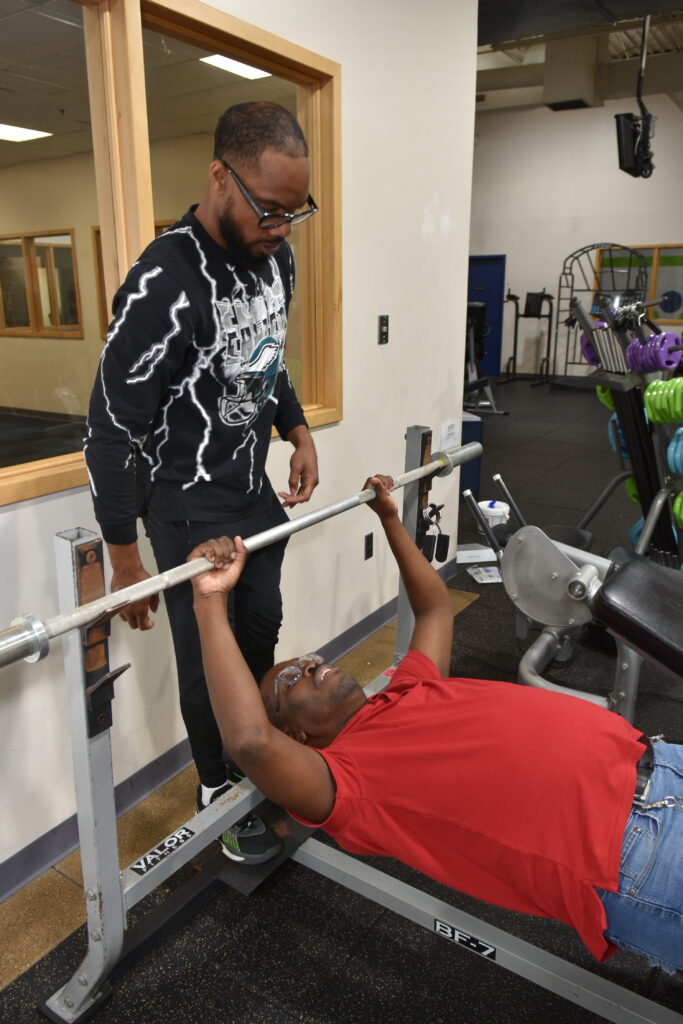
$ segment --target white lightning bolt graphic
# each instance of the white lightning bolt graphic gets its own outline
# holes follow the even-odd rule
[[[188,308],[190,304],[185,292],[182,292],[169,311],[172,327],[160,342],[152,346],[152,348],[143,353],[130,370],[131,375],[127,379],[127,383],[132,384],[148,380],[156,367],[164,358],[168,350],[169,342],[180,333],[181,329],[178,313],[183,309]],[[136,371],[147,366],[146,372],[136,375]]]
[[[254,463],[254,450],[257,439],[255,432],[252,427],[246,434],[243,443],[234,450],[232,458],[234,462],[242,449],[248,450],[250,448],[251,459],[250,478],[250,484],[247,493],[251,493],[254,487],[253,473]],[[258,493],[260,493],[262,481],[259,481]]]
[[[104,373],[104,367],[110,345],[113,340],[117,335],[121,326],[134,303],[148,296],[149,292],[148,282],[163,272],[161,266],[156,266],[141,276],[138,285],[138,290],[130,294],[119,317],[110,328],[98,371],[107,413],[112,424],[126,435],[130,443],[135,441],[129,429],[119,422],[112,408],[110,398],[107,391]],[[128,466],[133,455],[132,449],[130,449],[124,463],[124,467]],[[87,452],[87,443],[91,436],[91,430],[89,426],[87,438],[84,443],[84,456]]]
[[[169,388],[157,413],[153,443],[143,455],[151,467],[151,479],[157,477],[168,451],[171,410],[183,398],[196,410],[204,426],[197,445],[193,478],[183,484],[184,491],[202,481],[211,482],[212,476],[204,462],[213,434],[216,411],[203,406],[198,384],[209,373],[223,388],[231,377],[236,375],[265,332],[278,340],[281,354],[284,348],[287,318],[283,282],[275,258],[268,260],[273,282],[269,284],[256,274],[240,272],[226,261],[224,265],[234,278],[230,297],[218,299],[219,282],[209,271],[206,254],[189,224],[168,232],[164,236],[183,235],[194,245],[199,272],[207,284],[212,326],[199,342],[195,336],[187,341],[195,353],[186,377]],[[174,339],[180,337],[187,326],[180,323],[180,313],[192,305],[185,291],[181,291],[168,308],[169,327],[164,336],[139,355],[128,371],[127,384],[142,384],[150,380],[168,355]],[[124,307],[109,332],[99,371],[106,413],[112,425],[125,434],[130,446],[124,466],[130,466],[134,447],[142,448],[145,438],[134,438],[130,430],[118,421],[106,385],[106,369],[109,346],[121,330],[133,305],[149,295],[150,282],[165,271],[161,266],[156,266],[141,275],[136,290],[127,297]],[[261,490],[263,480],[257,479],[256,462],[257,434],[245,420],[243,440],[231,455],[233,460],[246,453],[248,459],[249,493]],[[268,399],[277,403],[277,399],[271,394]]]
[[[186,393],[191,394],[193,405],[197,408],[205,423],[205,427],[202,440],[197,450],[195,475],[193,480],[183,485],[184,490],[201,480],[210,481],[211,475],[203,464],[203,455],[211,437],[211,421],[206,411],[196,396],[195,386],[202,373],[210,364],[211,359],[222,346],[221,328],[217,308],[217,285],[213,277],[208,273],[206,257],[196,237],[190,227],[182,227],[166,234],[185,234],[193,243],[198,254],[200,270],[209,284],[211,298],[210,305],[214,326],[214,341],[209,349],[199,349],[194,338],[193,343],[199,352],[199,356],[190,376],[179,386],[170,390],[168,399],[162,410],[162,424],[155,433],[163,437],[156,451],[155,465],[152,470],[152,479],[161,464],[161,450],[168,439],[168,413],[174,401]]]

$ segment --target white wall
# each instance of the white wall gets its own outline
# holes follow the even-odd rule
[[[683,163],[683,112],[666,96],[647,96],[646,105],[657,118],[653,143],[655,170],[651,179],[635,179],[618,169],[615,113],[638,112],[633,100],[607,101],[603,107],[559,112],[541,108],[526,111],[480,114],[476,120],[470,250],[471,254],[506,254],[506,285],[524,301],[525,292],[545,289],[555,295],[564,258],[585,245],[609,241],[628,246],[683,242],[683,220],[680,214],[680,170]],[[536,320],[520,321],[518,369],[536,373],[545,342]],[[505,308],[505,323],[502,368],[511,352],[514,321],[514,308],[509,302]]]
[[[407,0],[385,0],[371,5],[354,0],[332,6],[324,17],[319,0],[263,0],[257,7],[246,0],[223,0],[219,7],[342,64],[343,167],[344,421],[316,431],[322,479],[313,504],[328,504],[358,491],[369,473],[403,469],[405,427],[415,422],[433,425],[435,447],[440,444],[440,423],[459,416],[462,401],[463,323],[466,293],[476,49],[476,2],[428,0],[417,6]],[[69,816],[74,811],[59,642],[45,662],[4,669],[0,689],[0,761],[2,773],[0,861]],[[291,539],[284,577],[285,622],[280,650],[299,653],[329,640],[396,595],[396,573],[377,534],[376,521],[366,509],[357,509]],[[170,643],[162,615],[151,634],[137,635],[115,626],[111,652],[112,666],[131,660],[134,666],[117,685],[113,735],[115,781],[122,780],[184,736],[177,709]],[[81,490],[0,510],[0,546],[5,584],[0,595],[0,629],[20,611],[31,611],[45,619],[57,612],[52,543],[55,532],[77,526],[95,528],[88,492]],[[447,531],[456,536],[457,473],[435,483],[434,500],[446,501]],[[276,489],[287,481],[287,445],[274,443],[269,467]],[[377,315],[390,314],[389,346],[377,346]],[[363,536],[374,529],[376,557],[363,561]]]
[[[4,859],[75,813],[61,638],[53,641],[47,658],[35,664],[19,663],[0,670],[0,760],[3,782],[0,792],[0,816],[3,823],[0,860]],[[130,661],[134,666],[117,681],[112,739],[115,782],[121,781],[185,737],[173,688],[174,666],[166,617],[160,612],[153,634],[137,634],[114,623],[110,648],[110,661],[112,669]],[[0,628],[5,629],[16,615],[30,611],[44,622],[59,612],[55,570],[54,537],[57,532],[80,527],[97,532],[88,490],[82,488],[0,509],[0,543],[3,583],[0,593]]]

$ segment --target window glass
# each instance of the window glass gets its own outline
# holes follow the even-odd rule
[[[81,6],[68,0],[39,3],[29,0],[3,15],[3,37],[11,42],[12,59],[3,63],[0,86],[0,122],[47,134],[22,142],[0,141],[0,423],[0,468],[81,450],[88,399],[102,347],[98,318],[91,230],[98,222]]]
[[[657,310],[660,318],[666,317],[673,321],[683,319],[683,246],[660,248],[656,288],[656,295],[662,300]]]
[[[597,316],[602,311],[611,307],[617,297],[622,305],[646,299],[648,291],[648,285],[652,264],[652,253],[619,249],[604,248],[598,251],[599,284],[593,300],[592,312]]]
[[[29,326],[28,296],[22,243],[20,239],[0,240],[0,295],[2,310],[2,318],[0,322],[0,326],[8,328],[24,328]]]
[[[79,320],[74,257],[70,235],[57,235],[34,238],[36,263],[39,273],[43,325],[47,325],[57,328],[78,325]]]
[[[646,266],[646,275],[645,296],[637,295],[636,299],[645,297],[649,300],[652,319],[663,326],[671,325],[680,330],[680,326],[683,322],[683,246],[667,244],[649,244],[635,246]]]

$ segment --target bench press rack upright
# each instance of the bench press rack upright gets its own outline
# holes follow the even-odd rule
[[[87,531],[73,530],[56,537],[62,615],[43,623],[32,616],[22,616],[0,635],[0,666],[25,658],[34,661],[48,653],[51,637],[65,633],[64,653],[87,918],[88,948],[84,959],[71,978],[39,1007],[49,1021],[71,1024],[90,1018],[109,993],[111,976],[121,972],[134,955],[136,944],[149,941],[149,928],[126,930],[129,911],[181,867],[193,861],[212,840],[259,804],[263,798],[248,779],[183,824],[125,870],[119,870],[110,737],[114,682],[124,669],[108,670],[108,622],[121,606],[146,594],[160,591],[211,567],[200,559],[107,597],[96,596],[104,584],[101,540]],[[681,1024],[681,1017],[668,1009],[536,947],[389,876],[362,861],[309,837],[288,855],[295,862],[309,868],[450,941],[454,947],[470,951],[618,1024]],[[406,488],[403,521],[419,542],[430,479],[482,454],[478,442],[432,455],[430,428],[415,426],[407,431],[406,471],[396,482]],[[246,540],[248,551],[280,538],[282,529],[294,532],[372,499],[370,490]],[[400,589],[395,664],[406,653],[413,621],[404,590]],[[163,927],[182,914],[183,907],[163,911],[155,923]],[[379,691],[387,682],[390,668],[365,688],[368,695]],[[196,880],[184,899],[200,902]],[[90,599],[84,606],[71,610],[75,588],[77,600]]]

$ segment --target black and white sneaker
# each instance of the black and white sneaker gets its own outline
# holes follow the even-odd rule
[[[248,864],[264,863],[273,858],[281,851],[282,843],[275,834],[259,817],[249,814],[224,832],[218,839],[223,854],[231,860]],[[232,783],[229,781],[212,795],[211,802],[223,795],[228,789],[232,788]],[[201,811],[205,806],[201,800],[201,784],[197,790],[196,803],[197,811]]]

